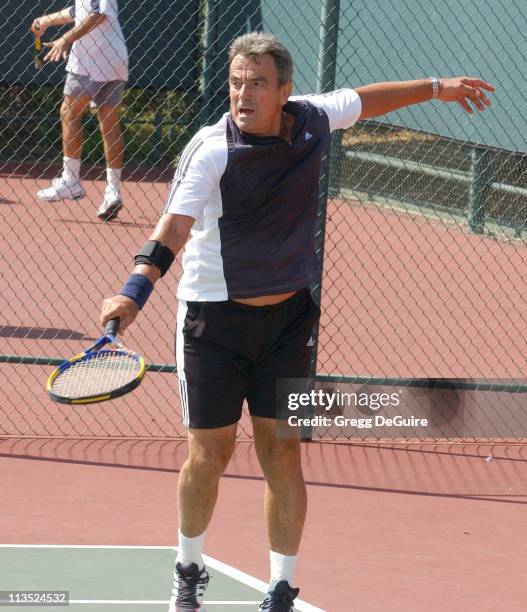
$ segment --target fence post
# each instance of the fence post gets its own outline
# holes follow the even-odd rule
[[[335,87],[336,65],[340,8],[340,0],[323,0],[322,5],[320,34],[319,53],[319,60],[317,74],[317,93],[323,93],[331,90]]]
[[[200,113],[200,124],[202,127],[207,124],[211,115],[211,110],[212,100],[214,96],[214,75],[213,64],[216,53],[217,29],[217,23],[218,19],[217,12],[217,0],[206,0],[205,5],[203,51],[203,63],[201,104]]]
[[[323,93],[335,89],[336,64],[337,54],[340,8],[340,0],[323,0],[322,6],[319,51],[319,60],[317,74],[317,93]],[[313,298],[318,305],[321,301],[321,297],[327,206],[331,152],[327,150],[322,161],[319,194],[319,202],[315,234],[315,248],[320,270],[320,276],[317,282],[312,285],[311,290]],[[314,326],[312,338],[313,345],[309,377],[313,385],[317,371],[319,328],[319,322]],[[307,440],[312,438],[312,427],[303,427],[301,431],[302,439]]]
[[[474,147],[471,152],[471,169],[470,173],[471,177],[469,192],[468,219],[469,230],[473,233],[480,234],[484,232],[485,222],[485,210],[487,194],[492,181],[491,170],[492,154],[490,150],[480,147]]]
[[[154,116],[154,136],[153,159],[156,164],[160,162],[162,158],[162,134],[163,118],[160,112],[158,110]]]
[[[335,86],[336,66],[339,26],[340,8],[340,0],[324,0],[322,6],[317,83],[317,92],[322,93],[333,90]],[[331,197],[339,196],[340,172],[334,168],[339,159],[342,141],[342,130],[331,134],[331,145],[328,157],[327,192]]]
[[[202,100],[200,116],[200,122],[202,126],[211,121],[219,120],[223,112],[227,111],[226,100],[228,94],[227,67],[229,46],[234,38],[248,31],[261,31],[263,27],[261,4],[261,0],[239,0],[235,3],[230,0],[206,0],[205,7],[203,69],[202,84]]]

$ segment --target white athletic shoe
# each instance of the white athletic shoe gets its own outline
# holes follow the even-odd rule
[[[50,187],[37,191],[37,197],[43,201],[52,202],[59,201],[67,199],[72,200],[77,200],[85,196],[85,191],[79,181],[67,182],[62,176],[53,179]]]
[[[123,205],[119,194],[112,191],[105,190],[105,192],[103,201],[99,208],[97,213],[97,217],[106,221],[116,218],[120,209],[121,209]]]

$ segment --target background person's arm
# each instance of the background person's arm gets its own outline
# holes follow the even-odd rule
[[[355,88],[362,101],[361,120],[376,117],[407,106],[424,102],[432,99],[433,95],[432,81],[429,79],[376,83]],[[491,92],[495,90],[494,86],[479,78],[465,77],[440,78],[437,99],[446,102],[458,102],[463,109],[469,113],[473,112],[470,102],[480,111],[484,110],[486,106],[490,106],[491,102],[485,94],[484,90]]]
[[[106,19],[106,15],[99,13],[90,13],[84,20],[74,27],[66,32],[63,36],[51,42],[44,43],[43,45],[51,49],[44,58],[45,61],[59,61],[66,58],[69,48],[74,41],[80,39],[92,30],[102,24]]]
[[[51,26],[59,26],[74,22],[74,7],[69,7],[57,12],[43,15],[33,20],[30,30],[36,36],[42,35],[47,28]]]

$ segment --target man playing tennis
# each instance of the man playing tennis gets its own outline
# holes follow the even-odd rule
[[[119,24],[117,0],[75,0],[75,5],[58,12],[40,16],[32,22],[31,31],[39,37],[48,27],[74,23],[74,27],[52,42],[44,43],[50,49],[43,60],[57,62],[69,56],[66,68],[67,74],[61,111],[63,150],[63,170],[61,176],[53,180],[51,186],[37,192],[37,198],[49,202],[80,199],[86,195],[80,181],[80,171],[83,142],[82,119],[90,103],[97,107],[97,115],[103,140],[106,163],[107,186],[97,216],[105,221],[115,218],[122,206],[121,195],[121,175],[123,164],[123,143],[119,120],[124,87],[128,77],[128,55],[124,37]]]
[[[151,237],[136,257],[136,267],[120,294],[103,301],[101,323],[120,316],[122,330],[129,326],[145,303],[156,281],[164,274],[184,244],[183,274],[178,291],[176,350],[183,420],[188,429],[189,455],[181,471],[178,487],[179,542],[170,612],[203,610],[202,598],[208,579],[202,557],[205,533],[214,508],[220,478],[232,454],[243,402],[246,398],[252,419],[256,451],[266,480],[265,515],[270,545],[270,586],[260,611],[291,612],[299,590],[291,586],[306,512],[306,491],[301,468],[299,439],[277,436],[275,385],[277,378],[305,378],[308,374],[311,330],[320,313],[307,288],[319,275],[314,249],[314,236],[321,157],[328,144],[331,131],[352,126],[358,120],[382,115],[395,109],[435,99],[457,102],[468,112],[491,105],[484,92],[495,88],[479,78],[426,79],[376,84],[319,95],[291,97],[293,65],[289,51],[272,35],[253,33],[235,39],[230,50],[230,111],[217,124],[201,129],[183,151],[163,215]]]

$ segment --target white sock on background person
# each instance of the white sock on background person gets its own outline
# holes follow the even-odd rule
[[[293,584],[293,580],[295,568],[297,560],[297,555],[285,555],[270,550],[270,567],[271,571],[270,584],[270,591],[274,588],[279,581],[286,580],[292,588]]]
[[[184,565],[188,565],[191,563],[196,563],[199,569],[203,569],[205,564],[202,557],[203,548],[204,546],[205,532],[198,536],[189,538],[185,536],[178,530],[178,552],[176,561]]]
[[[67,182],[71,183],[80,181],[80,172],[81,160],[67,157],[63,157],[63,179]]]
[[[121,177],[122,169],[108,168],[106,169],[107,181],[107,190],[111,191],[119,196],[121,189]]]

